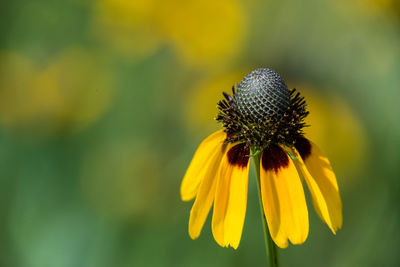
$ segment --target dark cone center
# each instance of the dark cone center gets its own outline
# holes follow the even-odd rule
[[[234,102],[235,107],[239,113],[243,118],[247,118],[257,122],[261,122],[275,118],[280,119],[286,111],[290,105],[290,93],[285,83],[278,73],[270,69],[263,68],[257,69],[246,75],[239,85],[236,92]]]

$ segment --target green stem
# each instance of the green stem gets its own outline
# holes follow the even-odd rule
[[[279,265],[278,248],[272,239],[269,231],[266,219],[264,212],[261,193],[260,178],[260,165],[261,153],[255,153],[255,155],[253,151],[253,159],[255,164],[255,168],[257,179],[257,185],[259,201],[261,216],[263,226],[266,248],[267,256],[269,264],[270,267],[278,267]]]

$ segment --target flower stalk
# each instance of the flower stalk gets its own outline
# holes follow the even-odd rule
[[[258,152],[252,152],[252,156],[254,161],[256,175],[258,195],[259,199],[259,203],[261,215],[262,222],[263,226],[265,243],[266,247],[266,252],[269,265],[269,267],[278,267],[279,265],[279,259],[278,248],[272,239],[270,235],[265,215],[262,201],[260,181],[260,171],[261,153],[257,151]]]

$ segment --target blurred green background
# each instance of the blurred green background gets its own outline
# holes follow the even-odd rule
[[[344,225],[335,237],[311,210],[308,242],[281,251],[282,266],[400,266],[399,206],[400,149],[400,3],[396,0],[331,0],[327,1],[195,0],[91,0],[87,1],[7,0],[0,3],[0,266],[13,267],[208,266],[267,266],[254,174],[251,170],[248,207],[242,240],[237,251],[219,247],[214,241],[207,221],[199,240],[192,241],[186,233],[191,203],[181,202],[179,195],[180,182],[199,142],[219,126],[213,119],[222,91],[228,91],[254,68],[269,67],[279,72],[291,88],[296,87],[306,96],[311,114],[308,119],[307,136],[318,144],[330,158],[338,178],[344,205]]]

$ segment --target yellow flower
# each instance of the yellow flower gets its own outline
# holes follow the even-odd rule
[[[308,210],[300,176],[304,179],[309,189],[316,212],[334,234],[342,225],[342,205],[336,178],[329,161],[315,144],[303,136],[304,119],[308,113],[305,109],[306,105],[304,100],[294,89],[289,91],[285,83],[277,73],[268,69],[257,69],[246,76],[239,85],[237,91],[233,90],[233,96],[224,93],[225,99],[218,103],[219,109],[218,121],[222,123],[224,129],[213,133],[200,144],[181,183],[181,199],[187,201],[196,198],[190,213],[189,234],[192,239],[196,239],[199,235],[210,210],[213,205],[212,232],[217,243],[224,247],[230,246],[236,249],[240,243],[245,217],[247,202],[249,158],[253,156],[259,169],[261,195],[263,210],[272,239],[280,248],[286,248],[290,242],[294,244],[302,244],[306,240],[309,230]]]

